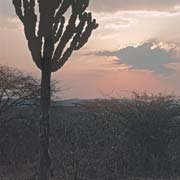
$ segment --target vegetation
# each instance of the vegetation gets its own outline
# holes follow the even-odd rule
[[[1,171],[4,164],[8,170],[10,170],[8,165],[22,160],[27,158],[24,157],[24,151],[31,153],[26,147],[27,143],[27,139],[29,139],[28,134],[31,133],[30,137],[31,139],[33,134],[31,131],[33,130],[31,124],[32,124],[31,115],[26,116],[26,121],[23,116],[23,109],[31,107],[31,110],[35,109],[35,106],[39,104],[39,94],[40,86],[39,81],[32,76],[21,71],[17,69],[6,66],[0,65],[0,159]],[[27,138],[25,142],[21,140]]]
[[[9,66],[2,66],[1,64],[0,69],[0,127],[4,126],[7,122],[14,119],[13,112],[16,109],[21,106],[22,107],[23,106],[37,104],[38,98],[39,100],[39,95],[40,85],[37,79],[29,75],[24,73],[21,71],[17,69],[8,67]]]
[[[151,95],[134,93],[132,99],[123,99],[101,100],[90,101],[83,103],[76,107],[67,107],[57,106],[51,107],[51,126],[52,130],[51,141],[51,152],[53,160],[53,167],[52,171],[53,179],[75,180],[86,179],[126,179],[126,177],[164,177],[176,177],[180,175],[179,167],[180,161],[180,125],[180,118],[179,114],[180,110],[180,103],[178,97],[164,94]],[[36,120],[39,109],[33,112],[27,108],[20,109],[19,111],[24,120],[16,120],[9,125],[9,129],[6,134],[7,139],[2,147],[11,147],[4,151],[6,154],[1,162],[2,167],[8,167],[17,169],[13,171],[0,170],[5,174],[16,176],[20,179],[24,179],[30,177],[34,177],[37,175],[38,159],[37,150],[38,152],[38,124]],[[33,117],[27,121],[26,117]],[[4,137],[0,135],[0,140]]]

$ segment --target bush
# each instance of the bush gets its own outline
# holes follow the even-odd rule
[[[56,106],[51,107],[51,119],[52,125],[51,130],[51,153],[53,158],[54,176],[62,178],[66,180],[73,179],[125,179],[125,176],[141,176],[145,177],[156,176],[160,176],[179,175],[180,153],[180,120],[179,116],[180,108],[179,98],[172,96],[163,94],[151,95],[134,93],[133,98],[129,99],[121,99],[101,100],[89,101],[76,107],[70,107]],[[37,119],[39,111],[37,107],[35,113],[27,107],[17,110],[22,116],[21,120],[16,119],[11,125],[6,133],[6,140],[3,142],[6,149],[5,153],[10,161],[20,163],[18,164],[29,162],[37,166],[37,151],[38,143],[37,139],[38,131],[38,126]],[[33,117],[28,121],[24,116]]]
[[[111,151],[111,159],[114,155],[115,159],[111,162],[113,162],[114,171],[118,171],[122,175],[147,176],[155,175],[156,176],[161,176],[179,172],[177,170],[180,157],[179,150],[180,146],[178,145],[180,140],[179,136],[180,128],[179,129],[180,120],[179,116],[180,110],[180,102],[178,98],[174,96],[163,94],[152,95],[133,93],[132,99],[127,99],[117,100],[115,99],[91,102],[86,104],[86,108],[93,110],[97,116],[96,120],[101,121],[100,127],[104,128],[102,137],[104,141],[108,141],[105,147],[110,146],[114,148]],[[99,109],[100,113],[97,113]],[[118,166],[119,170],[116,170]]]
[[[39,81],[30,75],[26,74],[20,70],[6,66],[1,65],[0,68],[0,159],[1,163],[6,163],[10,161],[14,161],[18,162],[20,160],[24,159],[24,155],[21,152],[25,150],[27,151],[27,138],[24,142],[23,138],[27,135],[25,135],[28,131],[29,126],[25,125],[25,120],[33,115],[26,116],[22,111],[20,112],[23,108],[28,107],[33,113],[33,105],[37,105],[37,102],[39,98],[39,91],[40,87],[39,85]],[[28,122],[31,123],[32,119]]]
[[[124,128],[126,130],[124,135],[125,141],[128,147],[129,153],[129,160],[128,158],[129,170],[131,172],[136,173],[144,175],[150,175],[152,174],[157,175],[170,174],[172,169],[171,168],[171,154],[169,151],[169,147],[172,142],[178,137],[177,133],[180,129],[176,125],[180,122],[178,117],[180,112],[180,101],[173,96],[161,94],[155,95],[149,95],[145,94],[141,95],[134,93],[134,97],[131,102],[125,103],[119,106],[119,116],[126,120],[126,124]]]

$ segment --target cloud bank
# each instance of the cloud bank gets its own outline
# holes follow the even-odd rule
[[[172,69],[168,64],[180,62],[180,60],[174,47],[170,47],[169,49],[165,46],[158,46],[151,42],[147,42],[143,44],[136,47],[130,46],[127,47],[116,51],[104,51],[96,53],[96,55],[101,56],[112,57],[116,56],[116,63],[119,64],[127,64],[130,68],[134,69],[151,71],[156,74],[163,75],[168,75],[176,71],[174,70],[176,69]]]

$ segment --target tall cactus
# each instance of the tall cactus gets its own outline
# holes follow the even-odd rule
[[[66,62],[74,51],[78,50],[85,45],[91,35],[92,31],[98,27],[95,19],[93,19],[91,13],[87,13],[86,10],[89,4],[89,0],[12,0],[17,15],[22,22],[24,26],[24,30],[26,38],[28,42],[28,46],[31,53],[34,61],[37,66],[41,71],[41,96],[40,100],[41,108],[41,112],[39,134],[40,143],[39,158],[40,167],[39,170],[39,180],[47,180],[49,176],[50,169],[51,163],[51,158],[49,152],[50,127],[49,118],[50,94],[50,90],[51,73],[56,71],[62,67]],[[35,9],[37,4],[39,8],[39,16],[37,16]],[[71,11],[70,17],[68,19],[66,13]]]

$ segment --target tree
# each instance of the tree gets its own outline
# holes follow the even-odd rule
[[[2,66],[1,64],[0,69],[0,128],[5,125],[10,118],[10,110],[12,113],[12,109],[16,108],[20,106],[31,105],[35,103],[39,96],[40,85],[38,81],[30,75],[26,74],[19,70],[14,68],[11,68],[7,66]]]
[[[28,108],[33,105],[35,105],[39,101],[39,97],[40,85],[39,81],[30,75],[26,74],[19,70],[14,68],[11,68],[7,66],[0,65],[0,152],[1,156],[0,158],[0,162],[4,162],[8,159],[12,157],[8,153],[14,148],[13,143],[10,143],[13,137],[17,138],[13,135],[13,133],[17,135],[19,133],[18,130],[18,121],[21,117],[20,112],[23,108],[28,107]],[[15,154],[14,152],[13,157],[17,156]],[[16,127],[17,128],[12,128],[12,127]],[[14,144],[16,143],[13,140]]]
[[[22,22],[24,26],[25,35],[28,42],[28,46],[31,53],[33,59],[37,66],[41,71],[41,93],[40,97],[41,107],[40,130],[40,146],[39,159],[40,163],[39,176],[39,180],[44,180],[48,179],[49,171],[51,164],[51,160],[49,152],[50,126],[49,118],[50,94],[50,89],[51,73],[56,71],[62,67],[66,62],[71,55],[73,51],[78,50],[85,45],[91,35],[92,31],[98,27],[95,19],[93,19],[91,13],[84,12],[89,4],[89,0],[53,0],[50,2],[47,0],[12,0],[17,15]],[[38,17],[35,11],[36,2],[39,7],[39,21],[37,23]],[[69,12],[72,12],[68,20],[66,20]],[[36,30],[38,26],[38,32]]]
[[[161,93],[157,94],[138,93],[134,92],[133,95],[133,99],[126,101],[119,105],[118,109],[117,114],[121,119],[124,131],[123,133],[124,143],[128,148],[127,154],[129,154],[128,165],[128,169],[134,173],[148,176],[153,174],[158,176],[162,175],[166,175],[171,173],[170,162],[170,158],[169,148],[172,142],[177,139],[177,135],[179,123],[179,115],[180,107],[179,98],[172,95],[165,94]]]

